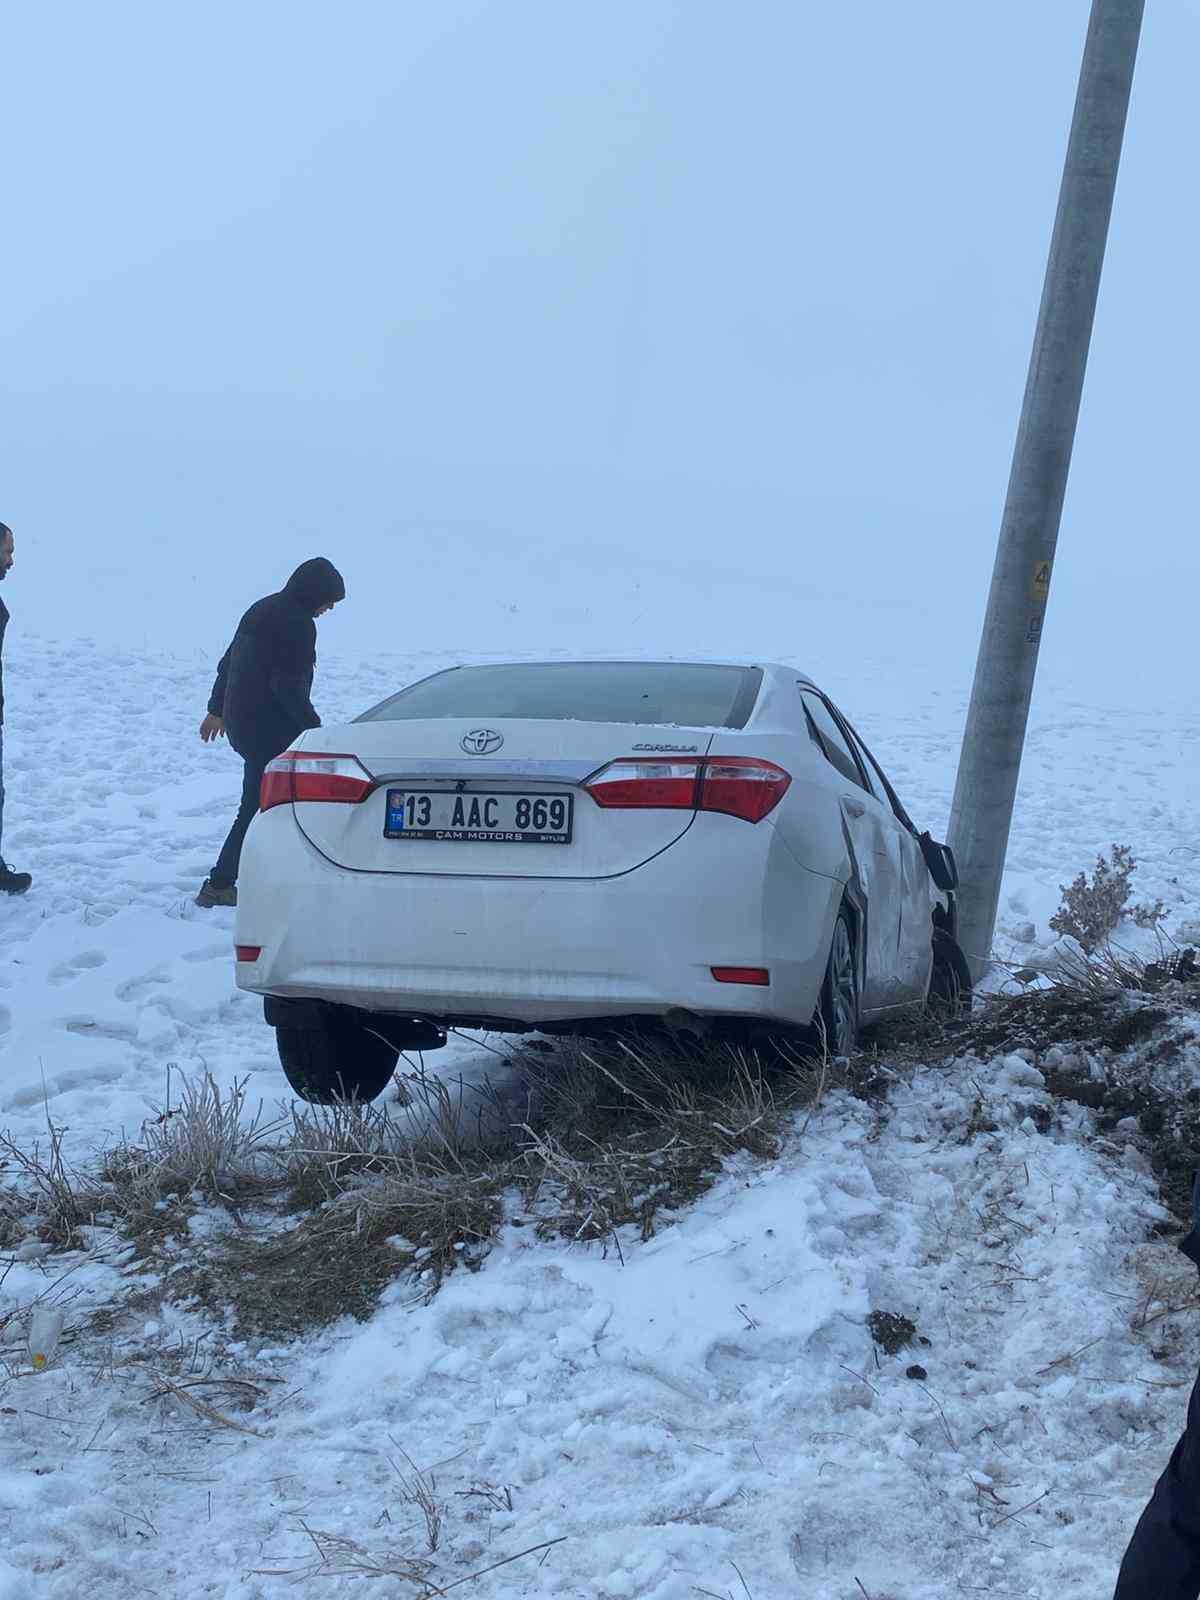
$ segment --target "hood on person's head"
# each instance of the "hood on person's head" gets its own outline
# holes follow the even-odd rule
[[[302,563],[290,577],[283,592],[303,606],[306,611],[314,615],[320,610],[343,600],[346,594],[344,580],[332,563],[320,556]]]

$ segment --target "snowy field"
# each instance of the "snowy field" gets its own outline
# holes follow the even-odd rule
[[[1039,1073],[1015,1058],[920,1071],[887,1111],[835,1094],[771,1165],[739,1164],[678,1224],[615,1254],[549,1245],[511,1225],[478,1275],[455,1274],[429,1305],[398,1283],[369,1324],[345,1323],[284,1348],[237,1345],[192,1311],[116,1322],[107,1357],[76,1341],[46,1373],[30,1373],[7,1317],[44,1292],[54,1261],[0,1262],[0,1600],[112,1600],[138,1594],[269,1600],[313,1587],[309,1527],[386,1551],[416,1537],[394,1465],[406,1457],[434,1477],[447,1512],[434,1593],[489,1566],[462,1594],[678,1600],[699,1594],[765,1600],[946,1600],[964,1594],[1095,1600],[1109,1592],[1124,1541],[1182,1419],[1200,1328],[1131,1327],[1137,1307],[1191,1294],[1183,1264],[1149,1230],[1163,1215],[1143,1160],[1124,1141],[1100,1139],[1079,1107],[1051,1125]],[[232,913],[198,911],[190,900],[212,862],[235,804],[239,773],[230,752],[203,748],[195,735],[212,677],[210,662],[21,638],[10,640],[5,856],[37,879],[29,899],[0,905],[0,1129],[29,1146],[55,1121],[77,1162],[137,1131],[182,1075],[250,1082],[251,1100],[289,1101],[258,1002],[232,987]],[[1036,703],[997,945],[1018,964],[1045,953],[1060,886],[1115,841],[1134,847],[1139,899],[1163,898],[1184,937],[1200,916],[1200,831],[1193,828],[1198,718],[1184,686],[1092,704],[1082,685],[1046,680]],[[884,662],[831,671],[800,658],[860,726],[920,824],[944,830],[968,685]],[[121,1358],[193,1348],[264,1395],[239,1432],[151,1400],[144,1370]],[[445,658],[322,661],[315,701],[329,719],[354,713]],[[123,1294],[134,1268],[100,1236],[71,1276],[68,1325]],[[893,1358],[876,1354],[865,1319],[880,1307],[909,1315],[926,1342]],[[486,1042],[462,1040],[432,1060],[441,1074],[478,1071]],[[321,1594],[358,1593],[351,1578],[321,1577]],[[386,1578],[379,1593],[418,1593]]]

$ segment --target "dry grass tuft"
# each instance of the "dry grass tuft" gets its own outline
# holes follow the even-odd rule
[[[17,1246],[30,1230],[30,1208],[28,1198],[14,1188],[0,1188],[0,1250],[12,1249]],[[0,1163],[0,1172],[5,1167]]]
[[[571,1041],[518,1050],[512,1056],[520,1092],[444,1082],[420,1071],[406,1076],[404,1105],[298,1107],[271,1155],[299,1221],[255,1233],[243,1229],[222,1239],[198,1271],[179,1275],[205,1303],[232,1310],[238,1331],[284,1336],[349,1315],[367,1318],[389,1282],[407,1274],[419,1296],[431,1297],[451,1271],[480,1266],[504,1217],[504,1194],[519,1193],[541,1234],[620,1248],[619,1231],[631,1225],[647,1238],[665,1215],[680,1209],[713,1184],[727,1159],[743,1152],[764,1159],[775,1155],[784,1117],[795,1106],[820,1100],[829,1067],[774,1051],[769,1063],[753,1052],[720,1045],[685,1051],[668,1040],[591,1043]]]
[[[0,1237],[9,1236],[11,1243],[30,1233],[42,1241],[65,1249],[75,1246],[80,1228],[91,1224],[105,1205],[104,1188],[95,1178],[72,1169],[65,1156],[64,1131],[47,1117],[47,1138],[36,1141],[30,1150],[19,1145],[6,1133],[0,1135],[0,1170],[7,1170],[14,1184],[0,1204]]]
[[[421,1158],[396,1156],[385,1170],[347,1175],[348,1185],[287,1229],[256,1237],[243,1231],[224,1238],[190,1286],[213,1307],[232,1309],[239,1332],[287,1336],[349,1316],[365,1321],[372,1314],[384,1289],[404,1273],[414,1277],[419,1294],[432,1298],[448,1273],[461,1265],[475,1270],[485,1257],[502,1216],[500,1179],[493,1172],[448,1172]]]
[[[286,1126],[282,1116],[267,1120],[262,1102],[248,1116],[246,1081],[236,1082],[225,1092],[208,1072],[197,1080],[183,1079],[178,1106],[168,1105],[142,1126],[142,1143],[147,1166],[158,1175],[161,1188],[166,1193],[197,1190],[210,1199],[241,1198],[273,1186],[278,1177],[273,1139]]]
[[[393,1459],[390,1463],[400,1482],[402,1501],[420,1511],[425,1526],[427,1553],[434,1556],[440,1548],[446,1511],[446,1506],[438,1499],[436,1478],[429,1472],[422,1471],[401,1447],[396,1445],[408,1468],[407,1475]]]
[[[313,1553],[310,1558],[286,1567],[252,1569],[256,1575],[288,1577],[294,1581],[322,1577],[369,1577],[398,1579],[415,1586],[419,1600],[438,1592],[431,1589],[428,1580],[434,1566],[429,1561],[403,1551],[373,1552],[348,1537],[312,1528],[302,1521],[299,1528],[312,1544]]]
[[[399,1579],[413,1586],[410,1600],[435,1600],[528,1557],[541,1555],[544,1560],[549,1551],[566,1540],[566,1535],[550,1539],[489,1563],[484,1567],[443,1584],[434,1581],[435,1562],[403,1550],[372,1551],[347,1537],[317,1530],[302,1521],[299,1528],[312,1544],[314,1553],[310,1558],[286,1567],[252,1569],[255,1575],[289,1577],[295,1582],[308,1578],[337,1576],[354,1577],[387,1577]]]
[[[774,1157],[785,1118],[798,1106],[819,1104],[832,1068],[777,1048],[768,1052],[640,1037],[593,1043],[571,1040],[517,1049],[507,1090],[443,1080],[419,1070],[404,1077],[402,1104],[295,1107],[286,1118],[270,1119],[248,1105],[244,1083],[223,1091],[210,1075],[183,1084],[175,1100],[145,1123],[136,1140],[110,1152],[95,1179],[70,1173],[54,1129],[49,1149],[11,1156],[20,1166],[15,1201],[4,1200],[0,1227],[21,1228],[20,1212],[34,1202],[60,1242],[97,1215],[113,1217],[143,1255],[168,1268],[172,1297],[194,1297],[220,1315],[231,1312],[238,1333],[286,1337],[346,1316],[369,1318],[386,1286],[407,1275],[419,1297],[432,1297],[452,1270],[480,1266],[504,1217],[505,1194],[521,1197],[540,1234],[621,1249],[620,1230],[633,1226],[644,1237],[707,1189],[733,1156]],[[195,1233],[188,1224],[202,1202],[225,1205],[237,1226]]]
[[[550,1055],[518,1052],[517,1060],[530,1086],[530,1116],[522,1126],[523,1143],[517,1168],[526,1203],[542,1236],[560,1236],[581,1242],[602,1240],[620,1251],[619,1228],[635,1225],[643,1239],[651,1236],[661,1213],[679,1210],[712,1185],[727,1159],[743,1151],[764,1160],[775,1157],[784,1116],[802,1103],[815,1104],[824,1090],[827,1068],[778,1052],[768,1065],[757,1052],[718,1043],[684,1054],[668,1041],[643,1040],[596,1043],[568,1040]]]
[[[348,1102],[327,1106],[294,1105],[285,1138],[278,1152],[278,1162],[292,1202],[298,1209],[315,1208],[345,1192],[348,1186],[364,1176],[381,1171],[395,1163],[403,1146],[403,1128],[387,1104]]]
[[[1059,992],[1076,994],[1095,999],[1102,999],[1117,993],[1156,994],[1166,991],[1184,998],[1200,981],[1200,966],[1195,948],[1180,949],[1169,946],[1160,936],[1158,957],[1146,960],[1107,941],[1103,946],[1073,957],[1069,954],[1061,958],[1053,987]]]

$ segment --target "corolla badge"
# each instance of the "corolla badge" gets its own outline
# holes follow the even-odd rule
[[[488,728],[476,728],[464,735],[460,742],[461,748],[467,753],[473,755],[486,755],[498,750],[504,743],[503,735],[496,731]]]

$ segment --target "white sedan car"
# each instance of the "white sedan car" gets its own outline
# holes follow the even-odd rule
[[[306,1099],[372,1098],[386,1088],[401,1050],[436,1048],[448,1028],[587,1033],[649,1026],[747,1036],[816,1030],[833,1055],[853,1050],[860,1027],[934,995],[957,1005],[971,980],[955,939],[954,864],[947,848],[918,833],[877,762],[843,716],[809,678],[786,666],[725,662],[578,660],[461,666],[424,678],[348,724],[312,730],[269,766],[242,860],[236,937],[238,985],[262,996],[291,1086]]]

